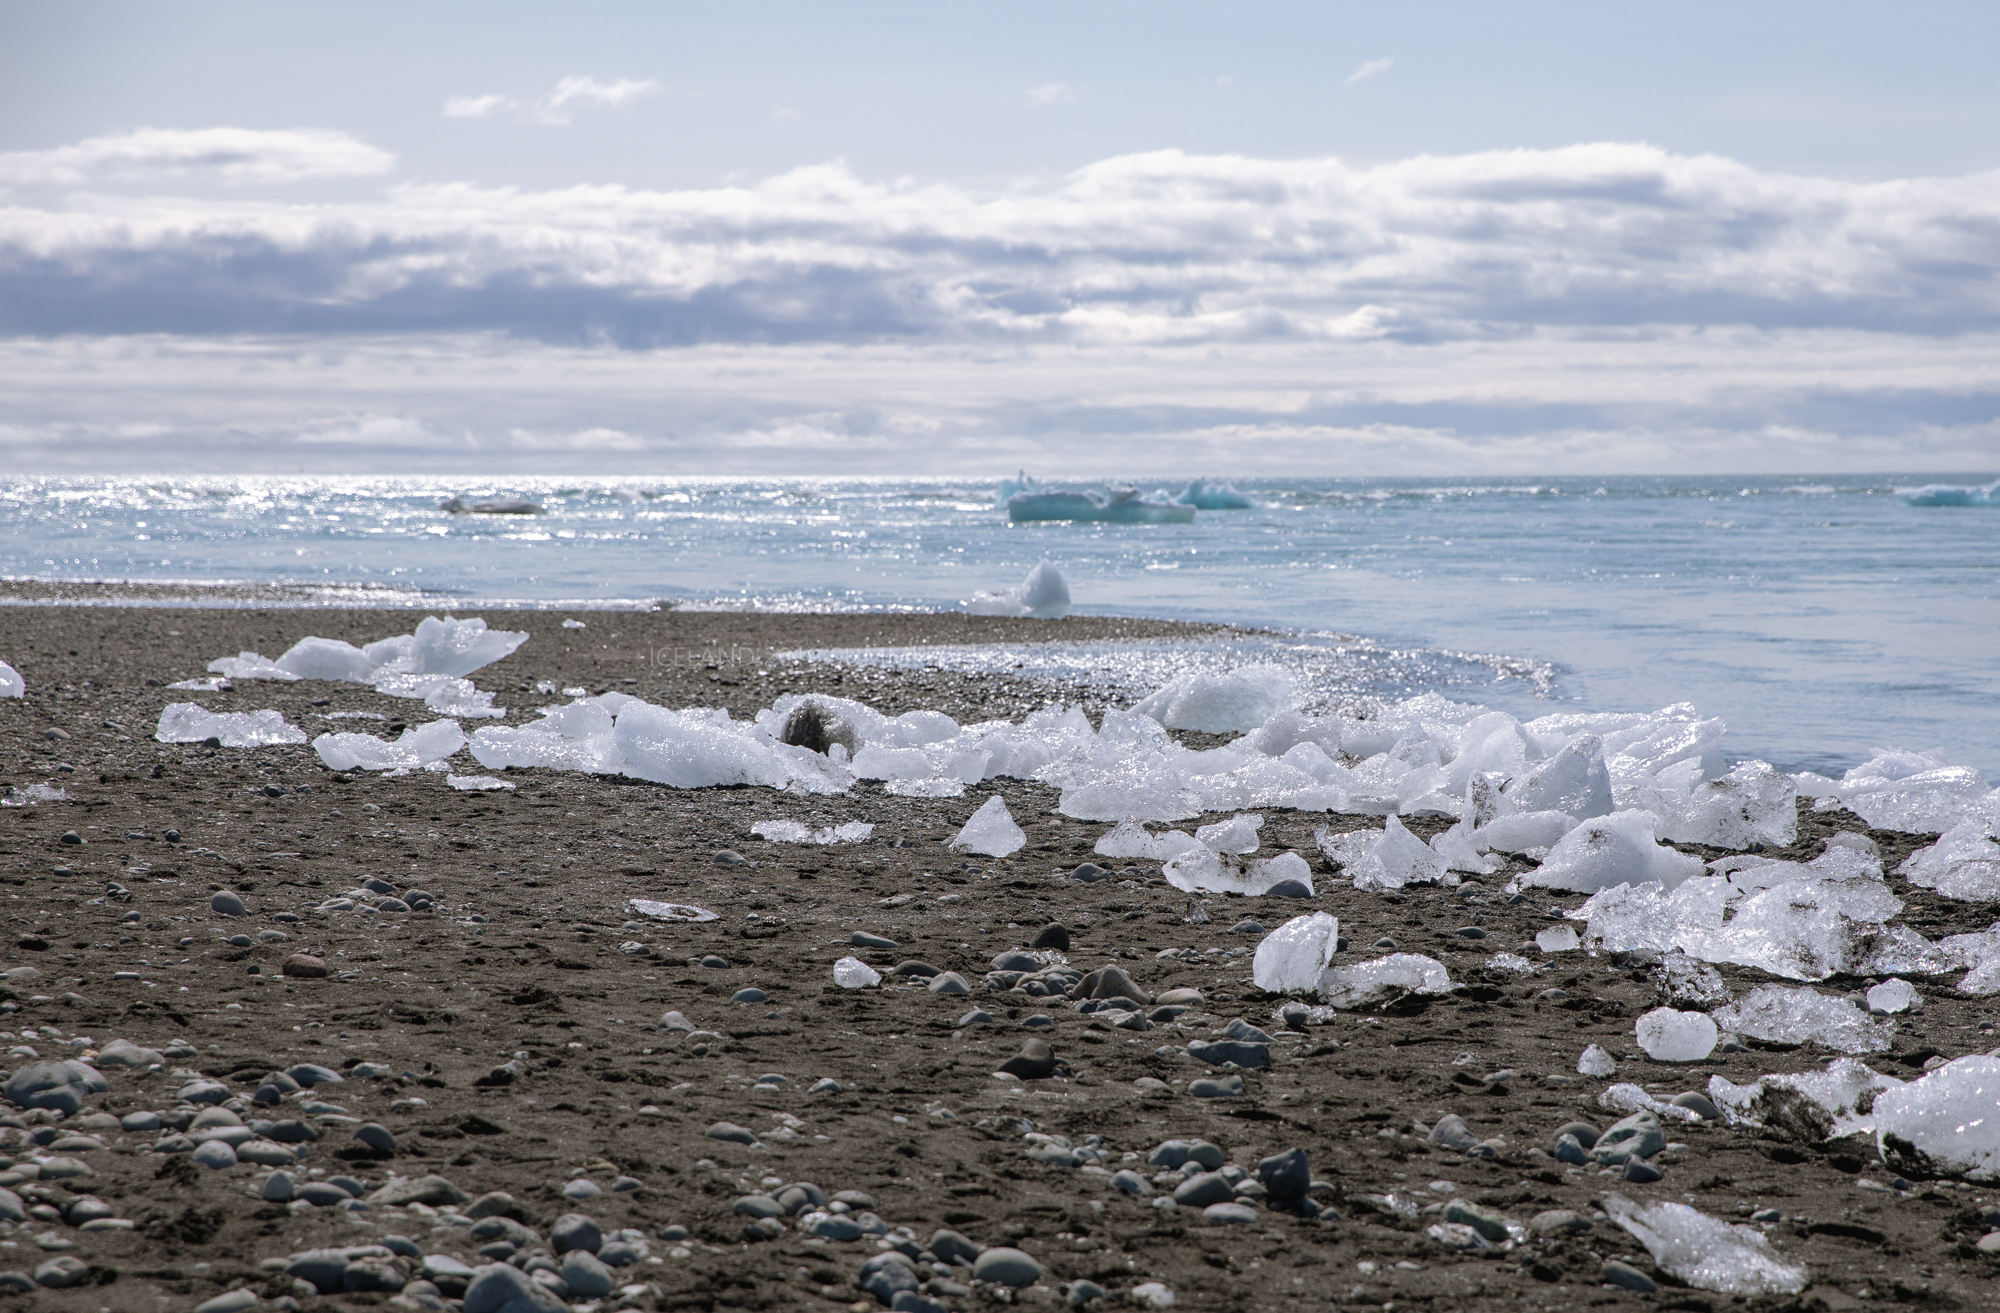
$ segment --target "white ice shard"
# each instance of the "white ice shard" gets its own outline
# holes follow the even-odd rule
[[[1499,815],[1474,829],[1471,840],[1476,850],[1521,853],[1535,848],[1550,849],[1577,825],[1577,820],[1565,813],[1550,810]]]
[[[627,902],[626,909],[635,914],[666,921],[705,922],[719,919],[719,914],[697,906],[642,899],[632,899]]]
[[[312,636],[299,640],[272,664],[300,679],[368,682],[377,664],[360,648],[348,642]]]
[[[1892,978],[1870,988],[1865,995],[1866,1004],[1871,1013],[1889,1015],[1905,1012],[1921,1004],[1921,999],[1917,990],[1907,981],[1900,978]]]
[[[1486,857],[1476,848],[1466,822],[1461,820],[1445,831],[1433,836],[1429,845],[1444,864],[1447,870],[1479,874],[1490,874],[1499,869],[1502,864],[1496,859]]]
[[[1060,619],[1070,611],[1071,595],[1067,580],[1054,564],[1045,559],[1033,567],[1021,585],[998,592],[976,592],[965,608],[972,615],[1048,619]]]
[[[219,658],[209,663],[207,670],[233,680],[272,680],[284,682],[294,682],[301,678],[254,652],[244,651],[234,658]]]
[[[1338,942],[1338,920],[1326,912],[1315,912],[1293,918],[1265,936],[1256,949],[1253,959],[1253,981],[1259,988],[1272,993],[1300,992],[1316,988],[1333,961]]]
[[[1994,922],[1986,931],[1945,937],[1935,946],[1950,958],[1952,966],[1970,968],[1956,987],[1967,995],[1984,996],[2000,993],[2000,922]]]
[[[834,980],[839,987],[848,989],[869,988],[879,985],[882,978],[880,973],[856,957],[848,956],[839,959],[833,966]]]
[[[1976,818],[1959,823],[1940,835],[1935,843],[1910,855],[1896,870],[1912,884],[1936,890],[1941,896],[1966,901],[2000,901],[2000,845],[1993,838],[2000,830],[2000,823],[1988,818]]]
[[[0,661],[0,697],[13,698],[21,698],[25,696],[25,681],[16,669],[4,661]]]
[[[1093,851],[1099,855],[1114,858],[1129,858],[1165,862],[1184,851],[1205,846],[1193,836],[1183,831],[1171,830],[1155,836],[1136,820],[1129,818],[1121,821],[1095,843]]]
[[[1892,1166],[1929,1175],[1962,1176],[1979,1182],[2000,1179],[2000,1059],[1987,1055],[1965,1056],[1875,1096],[1872,1110],[1879,1151]]]
[[[586,698],[567,705],[542,708],[542,719],[520,727],[487,727],[474,731],[470,745],[474,758],[490,769],[519,768],[545,768],[599,774],[622,774],[626,763],[615,734],[614,704],[607,698]]]
[[[852,776],[820,754],[774,743],[746,723],[733,721],[724,709],[690,708],[679,712],[634,700],[617,707],[613,737],[624,759],[622,774],[679,788],[755,785],[805,792],[832,792],[844,788]]]
[[[35,783],[24,788],[10,787],[4,797],[0,797],[0,806],[13,807],[38,805],[42,803],[69,801],[69,796],[64,788],[46,783]]]
[[[1195,838],[1205,847],[1214,853],[1247,854],[1255,852],[1261,844],[1258,833],[1264,818],[1257,814],[1237,814],[1228,820],[1200,827],[1195,831]]]
[[[852,822],[839,825],[815,828],[796,821],[771,820],[754,823],[751,829],[753,834],[772,842],[803,843],[825,845],[863,842],[871,836],[875,827],[872,823]]]
[[[1942,832],[1980,816],[1995,816],[1995,794],[1976,771],[1952,764],[1942,751],[1916,752],[1878,747],[1869,761],[1851,769],[1837,782],[1806,772],[1796,777],[1800,793],[1818,799],[1817,807],[1843,805],[1864,818],[1870,826],[1907,832]]]
[[[1177,679],[1134,705],[1132,712],[1155,720],[1167,728],[1213,733],[1249,733],[1265,725],[1273,716],[1297,706],[1299,694],[1293,675],[1281,667],[1267,664],[1253,664],[1237,668],[1226,675],[1195,673]]]
[[[1765,1115],[1777,1106],[1771,1096],[1795,1094],[1818,1106],[1830,1118],[1828,1139],[1874,1131],[1873,1108],[1878,1093],[1904,1084],[1900,1080],[1875,1072],[1856,1058],[1844,1057],[1831,1060],[1825,1071],[1766,1075],[1747,1085],[1736,1085],[1718,1074],[1709,1077],[1708,1095],[1728,1126],[1763,1127]]]
[[[171,743],[202,742],[215,737],[223,747],[241,748],[303,743],[308,740],[305,732],[286,723],[281,712],[270,709],[248,712],[212,713],[194,703],[171,703],[162,710],[155,736],[158,741]]]
[[[1648,784],[1634,784],[1626,803],[1653,811],[1658,818],[1657,834],[1660,839],[1739,849],[1758,844],[1783,847],[1792,843],[1797,835],[1796,783],[1793,778],[1760,761],[1744,761],[1722,778],[1706,779],[1698,761],[1683,761],[1658,772]]]
[[[966,792],[966,785],[962,780],[941,777],[925,779],[891,779],[884,784],[885,792],[896,796],[929,798],[960,797]]]
[[[1577,1073],[1597,1079],[1607,1079],[1617,1073],[1617,1063],[1610,1053],[1597,1044],[1592,1043],[1587,1045],[1579,1057],[1576,1067]]]
[[[311,636],[297,642],[274,662],[252,651],[211,662],[207,669],[234,679],[320,679],[374,683],[394,675],[442,675],[462,678],[513,653],[529,636],[526,632],[489,630],[484,619],[445,617],[425,617],[411,634],[399,635],[358,647],[344,641]]]
[[[467,741],[456,720],[443,719],[407,729],[393,742],[363,733],[328,733],[314,739],[312,745],[324,764],[331,770],[406,770],[420,768],[448,758],[464,747]]]
[[[1611,1084],[1600,1093],[1596,1101],[1599,1108],[1624,1114],[1646,1112],[1665,1122],[1695,1122],[1701,1120],[1695,1111],[1656,1099],[1640,1086],[1632,1083],[1621,1082]]]
[[[1501,792],[1520,812],[1557,812],[1582,820],[1608,815],[1613,809],[1610,779],[1604,757],[1602,738],[1588,733],[1564,745],[1555,755],[1510,780]]]
[[[1536,944],[1545,953],[1573,951],[1579,947],[1580,941],[1575,928],[1565,925],[1550,928],[1539,931],[1535,937]]]
[[[1713,1051],[1719,1039],[1718,1024],[1706,1014],[1698,1011],[1683,1012],[1667,1006],[1644,1013],[1635,1023],[1636,1040],[1640,1046],[1653,1060],[1667,1062],[1688,1062],[1705,1060]]]
[[[516,789],[516,785],[493,776],[469,776],[454,774],[446,774],[446,784],[455,790],[464,791],[506,791]]]
[[[1315,831],[1315,841],[1322,852],[1341,865],[1343,873],[1351,877],[1355,889],[1376,891],[1393,890],[1412,884],[1457,883],[1457,877],[1449,874],[1444,860],[1436,851],[1408,831],[1396,816],[1389,815],[1382,831],[1364,830],[1333,834],[1324,826]]]
[[[500,718],[506,715],[505,709],[492,706],[493,692],[479,691],[470,680],[446,674],[399,674],[383,675],[374,685],[377,692],[387,696],[422,699],[431,710],[441,715],[468,718]]]
[[[1713,1022],[1730,1033],[1771,1043],[1798,1045],[1813,1043],[1840,1053],[1857,1054],[1887,1051],[1893,1036],[1893,1023],[1878,1021],[1847,999],[1825,996],[1812,989],[1766,985],[1755,988],[1740,999],[1714,1011]]]
[[[489,630],[484,620],[479,618],[460,620],[448,617],[427,617],[418,624],[407,652],[415,664],[405,667],[408,673],[441,674],[464,677],[511,654],[530,637],[526,631]],[[371,643],[365,651],[375,650],[379,645]]]
[[[1026,834],[1014,821],[1003,798],[995,793],[971,816],[949,845],[954,851],[966,851],[992,857],[1006,857],[1026,845]]]
[[[1335,1008],[1350,1009],[1387,1001],[1405,994],[1430,995],[1445,994],[1456,988],[1443,964],[1427,956],[1407,953],[1393,953],[1383,957],[1348,966],[1331,966],[1323,973],[1318,984],[1319,993],[1324,1003]]]
[[[1711,962],[1727,962],[1754,967],[1793,980],[1823,980],[1834,974],[1859,974],[1871,967],[1884,971],[1915,968],[1894,966],[1883,952],[1884,948],[1929,949],[1913,931],[1884,925],[1904,907],[1880,880],[1863,877],[1791,881],[1753,895],[1741,902],[1725,928],[1705,937],[1689,935],[1676,942],[1692,954]]]
[[[1704,873],[1701,860],[1655,842],[1656,816],[1646,811],[1627,811],[1584,821],[1562,837],[1536,870],[1520,877],[1519,884],[1590,894],[1622,884],[1656,881],[1669,888],[1690,877]]]
[[[1661,1270],[1695,1288],[1722,1294],[1741,1295],[1794,1294],[1804,1289],[1811,1279],[1807,1267],[1786,1262],[1759,1231],[1709,1216],[1688,1205],[1661,1201],[1642,1205],[1617,1194],[1607,1194],[1601,1204],[1611,1218],[1643,1244]]]
[[[1288,852],[1269,859],[1243,860],[1233,854],[1218,854],[1204,847],[1197,847],[1178,854],[1166,862],[1162,872],[1168,883],[1185,892],[1233,893],[1255,897],[1277,892],[1286,896],[1307,897],[1314,895],[1310,866],[1295,853]]]

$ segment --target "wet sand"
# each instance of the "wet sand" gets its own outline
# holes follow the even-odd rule
[[[1850,1309],[1872,1300],[1970,1309],[1986,1302],[1985,1190],[1916,1181],[1899,1196],[1856,1186],[1892,1178],[1863,1143],[1818,1144],[1704,1126],[1674,1131],[1661,1182],[1635,1185],[1548,1159],[1555,1127],[1574,1118],[1609,1125],[1575,1059],[1593,1041],[1620,1056],[1620,1075],[1664,1097],[1726,1077],[1824,1068],[1825,1052],[1754,1050],[1676,1066],[1648,1061],[1633,1044],[1632,1019],[1660,1001],[1646,965],[1534,950],[1532,936],[1578,896],[1502,893],[1506,872],[1459,888],[1362,895],[1333,878],[1311,835],[1380,821],[1267,812],[1264,850],[1298,849],[1319,874],[1316,900],[1207,898],[1203,923],[1151,865],[1088,884],[1069,877],[1107,827],[1056,816],[1051,788],[997,780],[954,799],[901,799],[865,783],[848,796],[807,799],[751,788],[688,791],[572,773],[510,772],[514,793],[456,793],[432,772],[392,778],[327,772],[308,746],[237,750],[154,742],[160,708],[187,699],[217,711],[275,708],[310,734],[432,719],[420,704],[345,683],[245,683],[213,696],[161,688],[243,648],[273,656],[308,633],[362,642],[410,630],[425,611],[0,606],[0,655],[24,674],[32,696],[0,703],[0,785],[58,784],[70,798],[0,812],[0,873],[9,921],[0,963],[42,973],[5,991],[19,1009],[0,1026],[195,1050],[150,1077],[109,1070],[103,1112],[167,1109],[195,1072],[248,1097],[264,1074],[303,1062],[391,1073],[318,1088],[325,1100],[392,1131],[397,1149],[384,1158],[329,1120],[298,1174],[443,1176],[468,1197],[506,1190],[541,1236],[570,1211],[645,1233],[648,1258],[618,1272],[639,1308],[881,1307],[855,1283],[873,1242],[747,1237],[733,1201],[797,1180],[867,1194],[884,1222],[927,1242],[937,1226],[1031,1253],[1045,1273],[1019,1300],[1059,1308],[1058,1286],[1082,1278],[1120,1294],[1158,1280],[1191,1310],[1374,1306],[1724,1309],[1743,1302],[1674,1286],[1625,1232],[1606,1221],[1517,1249],[1450,1253],[1380,1197],[1471,1200],[1521,1220],[1555,1208],[1590,1217],[1604,1192],[1687,1202],[1734,1222],[1776,1208],[1771,1241],[1816,1277],[1805,1297],[1748,1300],[1748,1306]],[[533,632],[520,651],[473,677],[523,722],[542,679],[748,715],[786,690],[840,693],[893,713],[929,706],[966,721],[1022,714],[1065,692],[1022,680],[781,663],[785,648],[1176,636],[1191,628],[1146,620],[1001,621],[949,615],[766,616],[630,613],[488,613],[489,624]],[[86,1286],[31,1295],[37,1308],[186,1309],[233,1286],[297,1294],[266,1260],[398,1234],[476,1264],[478,1240],[400,1208],[301,1210],[258,1198],[259,1168],[210,1171],[147,1150],[158,1136],[112,1130],[80,1180],[14,1184],[29,1202],[96,1194],[136,1229],[95,1233],[38,1222],[0,1237],[0,1270],[31,1271],[48,1258],[33,1235],[56,1231],[90,1267]],[[1337,914],[1353,955],[1383,937],[1447,964],[1460,990],[1280,1036],[1239,1099],[1193,1099],[1187,1083],[1220,1072],[1160,1047],[1211,1038],[1235,1016],[1277,1032],[1276,1003],[1249,984],[1252,931],[1314,907]],[[1029,1159],[1017,1118],[1080,1145],[1101,1136],[1108,1170],[1135,1167],[1164,1139],[1208,1139],[1240,1165],[1299,1147],[1338,1219],[1259,1209],[1249,1224],[1219,1225],[1118,1192],[1101,1173]],[[1145,991],[1202,990],[1195,1010],[1138,1034],[1048,1000],[983,987],[992,959],[1057,922],[1075,966],[1121,965]],[[1986,1047],[1987,1004],[1926,986],[1929,1004],[1870,1065],[1900,1074]],[[836,989],[830,965],[851,952],[887,971],[908,959],[961,973],[973,994]],[[945,843],[992,793],[1003,795],[1030,843],[1005,861],[951,854]],[[374,876],[435,896],[433,910],[364,916],[311,909]],[[762,843],[749,828],[767,818],[877,826],[867,844],[824,848]],[[1990,916],[1895,882],[1906,922],[1929,937],[1984,928]],[[1483,1160],[1428,1145],[1421,1130],[1450,1112],[1504,1145]],[[1016,1082],[991,1075],[1033,1035],[1048,1041],[1068,1073]],[[633,897],[701,905],[720,918],[623,931]],[[1860,819],[1838,812],[1803,815],[1798,858]],[[1606,1258],[1654,1274],[1654,1295],[1603,1286]],[[280,965],[301,950],[330,964],[326,979],[288,979]],[[301,1298],[305,1307],[379,1307],[382,1292]],[[1529,977],[1486,966],[1495,951],[1521,952],[1544,968]],[[1872,831],[1890,865],[1925,839]],[[209,902],[223,888],[242,894],[248,918],[219,917]],[[708,1137],[718,1121],[752,1129],[756,1148]],[[607,1191],[580,1203],[562,1192],[578,1173]],[[678,1010],[707,1038],[653,1029]],[[852,949],[855,930],[895,940],[895,950]],[[1737,993],[1768,978],[1723,967]],[[381,713],[387,722],[321,719],[342,710]],[[956,1025],[973,1006],[992,1011],[992,1024]],[[943,1303],[983,1307],[985,1287]]]

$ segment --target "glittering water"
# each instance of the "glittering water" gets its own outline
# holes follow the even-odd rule
[[[1328,684],[1386,691],[1430,687],[1530,714],[1560,706],[1642,710],[1685,699],[1731,723],[1730,749],[1790,768],[1838,769],[1879,743],[1945,750],[2000,777],[2000,510],[1906,505],[1892,490],[1934,480],[1917,473],[1893,479],[1312,480],[1248,483],[1256,509],[1201,513],[1191,525],[1007,524],[989,485],[942,481],[804,480],[525,481],[486,487],[423,478],[19,479],[0,484],[0,572],[17,577],[324,584],[322,604],[682,605],[808,611],[953,607],[975,591],[1013,584],[1044,556],[1069,575],[1079,612],[1157,615],[1274,628],[1296,636],[1276,646],[1310,648]],[[537,516],[448,515],[436,506],[449,497],[527,496],[545,509]],[[1091,658],[1097,678],[1135,681],[1164,666]],[[1225,661],[1189,649],[1168,662]]]

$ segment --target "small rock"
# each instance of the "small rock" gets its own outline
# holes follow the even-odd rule
[[[930,1252],[946,1263],[956,1266],[965,1266],[974,1263],[982,1251],[982,1247],[956,1230],[940,1228],[935,1230],[927,1247]]]
[[[34,1278],[37,1285],[50,1289],[63,1289],[78,1286],[87,1278],[89,1270],[87,1263],[72,1256],[64,1255],[45,1261],[35,1269]]]
[[[1672,1105],[1693,1111],[1704,1120],[1711,1121],[1719,1119],[1719,1111],[1707,1096],[1695,1091],[1688,1091],[1677,1095],[1670,1101]]]
[[[243,1313],[257,1307],[260,1301],[255,1291],[245,1288],[239,1288],[216,1296],[196,1306],[195,1313]]]
[[[603,1239],[599,1225],[587,1215],[571,1213],[559,1217],[550,1230],[550,1246],[558,1257],[571,1250],[580,1249],[594,1254],[602,1247]]]
[[[750,1129],[728,1122],[717,1122],[707,1128],[705,1135],[709,1138],[746,1145],[754,1145],[758,1143],[756,1135]]]
[[[514,1197],[503,1191],[491,1191],[480,1196],[464,1209],[464,1215],[474,1219],[511,1215],[520,1211]]]
[[[1587,1151],[1574,1134],[1562,1134],[1556,1140],[1553,1155],[1556,1160],[1563,1163],[1578,1166],[1588,1165],[1590,1161]]]
[[[1046,1078],[1054,1073],[1058,1061],[1049,1045],[1044,1040],[1029,1038],[1018,1053],[1000,1065],[997,1070],[1016,1076],[1024,1080]]]
[[[1462,1117],[1454,1114],[1448,1114],[1439,1118],[1428,1137],[1429,1143],[1448,1149],[1461,1152],[1470,1151],[1478,1146],[1479,1138],[1472,1133]]]
[[[929,992],[947,995],[967,995],[972,991],[969,983],[955,971],[946,971],[933,975],[927,987]]]
[[[295,1179],[287,1172],[280,1170],[273,1172],[263,1185],[260,1194],[263,1199],[273,1202],[290,1202],[295,1194]]]
[[[1031,949],[1039,950],[1050,949],[1067,953],[1071,947],[1070,934],[1067,928],[1059,923],[1051,923],[1042,930],[1030,944]]]
[[[1983,1236],[1975,1243],[1975,1247],[1979,1252],[1991,1255],[2000,1253],[2000,1231],[1993,1231]]]
[[[724,970],[729,969],[730,965],[727,959],[718,955],[710,954],[701,958],[698,964],[704,968]]]
[[[1307,1195],[1311,1182],[1311,1174],[1306,1153],[1302,1149],[1294,1148],[1289,1151],[1260,1160],[1256,1168],[1258,1178],[1265,1188],[1271,1201],[1281,1203],[1302,1199]]]
[[[296,953],[285,959],[281,966],[281,973],[288,977],[303,979],[321,979],[330,975],[328,965],[320,958],[304,953]]]
[[[1505,1216],[1498,1211],[1454,1198],[1445,1205],[1442,1215],[1446,1222],[1469,1226],[1487,1240],[1496,1244],[1506,1242],[1508,1234]]]
[[[1172,1197],[1175,1203],[1183,1207],[1204,1208],[1211,1204],[1230,1201],[1234,1198],[1234,1185],[1219,1171],[1210,1171],[1201,1173],[1187,1179],[1174,1189]]]
[[[761,988],[753,987],[744,987],[731,996],[730,1002],[739,1004],[760,1003],[769,1001],[769,994]]]
[[[1631,1183],[1651,1183],[1663,1179],[1663,1174],[1656,1166],[1635,1157],[1627,1160],[1622,1178]]]
[[[1649,1276],[1628,1264],[1615,1260],[1607,1260],[1602,1267],[1602,1277],[1606,1284],[1643,1293],[1650,1293],[1657,1290],[1657,1285]]]
[[[1596,1145],[1601,1133],[1593,1124],[1577,1121],[1573,1121],[1558,1127],[1555,1133],[1557,1139],[1565,1135],[1573,1136],[1586,1151]]]
[[[1233,1098],[1244,1097],[1246,1089],[1242,1076],[1233,1074],[1219,1079],[1195,1079],[1188,1084],[1188,1095],[1197,1098]]]
[[[993,1024],[995,1020],[994,1014],[984,1009],[974,1008],[959,1017],[955,1025],[960,1028],[980,1024]]]
[[[1251,1206],[1238,1202],[1222,1202],[1209,1205],[1203,1209],[1203,1219],[1213,1224],[1254,1224],[1258,1219],[1257,1211]]]
[[[1137,1172],[1130,1169],[1121,1169],[1112,1175],[1109,1182],[1113,1187],[1125,1193],[1142,1197],[1152,1194],[1152,1188],[1149,1182]]]
[[[1194,1040],[1187,1044],[1188,1055],[1211,1065],[1221,1066],[1225,1063],[1233,1063],[1240,1068],[1265,1068],[1271,1065],[1269,1044],[1234,1040],[1224,1040],[1209,1042]]]
[[[565,1254],[562,1261],[561,1276],[569,1288],[570,1295],[586,1298],[595,1298],[610,1294],[616,1284],[612,1271],[593,1254],[574,1248]]]
[[[373,1150],[378,1154],[391,1155],[397,1151],[397,1141],[391,1132],[379,1123],[369,1122],[358,1127],[353,1135],[353,1139]]]
[[[218,914],[229,917],[241,917],[249,915],[249,911],[241,896],[233,891],[225,889],[214,894],[210,900],[211,908]]]
[[[1530,1232],[1541,1238],[1551,1238],[1574,1232],[1590,1231],[1593,1224],[1589,1218],[1573,1210],[1567,1209],[1552,1209],[1535,1214],[1527,1224]]]
[[[220,1170],[235,1166],[238,1160],[233,1147],[223,1140],[211,1140],[196,1146],[190,1156],[193,1161],[212,1170]]]
[[[466,1289],[463,1306],[466,1313],[567,1313],[568,1304],[548,1287],[508,1264],[499,1263],[478,1267]]]
[[[1627,1117],[1609,1127],[1590,1150],[1591,1159],[1605,1164],[1618,1165],[1632,1158],[1649,1159],[1666,1147],[1666,1139],[1658,1116],[1650,1111],[1641,1111]]]
[[[857,947],[881,951],[892,951],[900,947],[897,942],[883,937],[856,930],[850,937],[850,945]]]
[[[973,1274],[975,1279],[1015,1288],[1022,1288],[1033,1285],[1042,1275],[1042,1266],[1032,1257],[1021,1250],[1008,1247],[996,1247],[983,1250],[973,1264]]]
[[[14,1071],[0,1091],[8,1101],[22,1108],[58,1111],[67,1116],[78,1113],[87,1094],[107,1092],[109,1087],[102,1075],[89,1065],[79,1060],[29,1062]]]
[[[435,1174],[412,1178],[394,1178],[366,1197],[370,1203],[382,1206],[397,1206],[416,1203],[438,1208],[465,1204],[469,1196],[444,1177]],[[486,1214],[469,1214],[476,1217]]]
[[[1085,862],[1079,865],[1070,872],[1070,877],[1075,880],[1087,883],[1091,883],[1111,877],[1114,873],[1094,863]]]
[[[715,865],[740,866],[749,864],[748,860],[738,851],[731,849],[722,849],[715,852],[712,859]]]

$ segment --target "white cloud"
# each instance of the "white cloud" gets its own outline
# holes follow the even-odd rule
[[[190,130],[149,128],[99,137],[48,150],[0,153],[0,185],[40,185],[73,186],[115,179],[209,178],[232,184],[285,183],[311,178],[372,176],[386,172],[394,165],[394,156],[342,132],[310,129],[282,130],[215,128]]]
[[[550,91],[526,103],[503,95],[453,96],[446,101],[443,112],[448,118],[483,119],[508,116],[524,122],[555,126],[568,126],[578,108],[615,107],[645,96],[656,94],[664,88],[658,81],[625,78],[607,82],[588,76],[571,76],[560,79]]]
[[[1038,107],[1046,107],[1071,101],[1076,97],[1073,89],[1062,81],[1054,81],[1028,88],[1023,93],[1024,98],[1028,104]]]
[[[1344,80],[1343,86],[1352,86],[1389,70],[1395,62],[1393,58],[1380,58],[1363,62]]]

